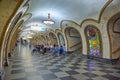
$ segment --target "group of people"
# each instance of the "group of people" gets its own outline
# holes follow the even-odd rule
[[[51,49],[47,46],[43,45],[35,45],[32,51],[34,53],[40,53],[44,54],[50,50]]]
[[[65,45],[61,46],[55,45],[54,43],[54,45],[50,47],[51,46],[42,45],[38,45],[34,46],[33,51],[32,49],[32,53],[42,53],[43,55],[48,52],[49,53],[51,53],[55,56],[61,56],[59,55],[65,56],[66,54],[66,49]]]
[[[65,56],[66,54],[66,49],[65,45],[62,46],[54,45],[51,51],[52,51],[53,55],[55,56],[59,56],[60,55]]]

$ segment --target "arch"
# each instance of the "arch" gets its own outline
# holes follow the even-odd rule
[[[120,57],[120,53],[119,55],[120,51],[120,44],[119,46],[120,40],[120,25],[119,27],[120,23],[120,12],[117,13],[110,18],[107,25],[108,34],[110,42],[110,58],[112,59],[116,59]]]
[[[41,38],[44,40],[46,40],[45,36],[41,35]]]
[[[65,40],[62,34],[63,33],[58,32],[57,34],[59,42],[60,43],[58,44],[63,46],[65,44]]]
[[[46,44],[50,46],[50,41],[48,40],[50,40],[48,36],[46,35],[45,34]]]
[[[11,28],[13,28],[21,17],[22,17],[23,12],[22,11],[18,13],[13,20],[11,26]]]
[[[58,42],[57,37],[54,33],[50,32],[49,35],[49,36],[51,40],[51,45],[55,45],[54,44],[58,45]]]
[[[62,40],[62,36],[63,38],[62,42],[63,41],[65,42],[61,45],[65,45],[64,46],[67,44],[65,35],[64,34],[62,31],[61,27],[60,29],[56,29],[55,32],[57,36],[58,40],[58,44],[60,45],[60,39],[58,34],[62,35],[61,36],[61,38]],[[68,46],[66,46],[66,47],[67,47]]]
[[[24,22],[28,21],[32,16],[32,14],[31,13],[27,13],[23,15],[21,19],[22,20],[24,20]],[[24,28],[24,26],[19,27],[20,30],[23,30]]]
[[[24,16],[27,12],[29,8],[29,4],[26,5],[22,7],[24,8],[21,9],[23,13]]]
[[[27,13],[23,15],[22,19],[25,21],[29,20],[32,16],[32,14],[31,13]]]
[[[5,47],[3,48],[7,49],[7,45],[10,37],[11,35],[11,33],[14,27],[22,16],[22,14],[24,13],[20,12],[15,16],[14,20],[12,20],[12,24],[11,22],[10,27],[8,27],[8,31],[6,33],[5,40],[3,42],[3,46],[1,47]],[[7,50],[3,50],[3,55],[4,57],[7,52]]]
[[[66,27],[64,31],[67,42],[67,50],[71,52],[71,51],[80,50],[82,50],[82,42],[81,33],[80,35],[79,30],[73,27]],[[82,52],[83,51],[81,51],[81,52]]]
[[[17,27],[13,27],[13,29],[11,31],[7,31],[7,33],[4,40],[3,45],[2,45],[2,50],[3,50],[3,57],[4,57],[4,60],[2,60],[3,61],[2,64],[4,64],[5,66],[8,66],[8,62],[7,62],[8,60],[7,59],[8,59],[8,52],[9,52],[10,48],[11,47],[10,44],[11,44],[11,40],[13,36],[13,33],[16,31],[14,29]],[[22,21],[22,23],[25,21]],[[18,26],[18,24],[16,26]],[[10,33],[11,35],[9,35]],[[20,21],[21,22],[21,21]],[[21,24],[21,23],[20,23]],[[13,30],[14,30],[14,31]]]
[[[41,35],[41,39],[44,45],[47,45],[46,38],[44,35]]]
[[[17,24],[19,20],[22,16],[23,13],[21,12],[19,12],[15,17],[10,26],[10,28],[7,33],[6,38],[8,41],[9,39],[11,34],[13,29],[14,29],[15,25]],[[6,47],[8,43],[8,42],[7,40]]]
[[[13,18],[20,6],[23,2],[23,0],[21,0],[17,2],[16,6],[11,15],[9,18],[9,20],[7,20],[6,24],[5,24],[3,32],[1,38],[1,43],[2,43],[0,48],[1,54],[0,57],[2,58],[0,58],[1,60],[0,59],[1,63],[0,66],[3,66],[3,61],[4,61],[3,57],[1,57],[2,56],[4,56],[5,52],[5,43],[7,39],[6,40],[6,36],[10,27],[11,23],[11,22]]]
[[[28,5],[28,4],[30,0],[27,0],[23,5],[23,7],[27,5]]]
[[[13,36],[15,35],[17,34],[15,34],[19,27],[23,24],[24,20],[21,20],[21,22],[20,20],[12,30],[9,37],[8,41],[6,45],[7,46],[6,49],[7,52],[6,55],[7,53],[6,58],[8,57],[8,53],[10,50],[11,49],[10,46],[12,39]]]
[[[103,53],[102,44],[102,40],[100,31],[96,26],[92,25],[89,25],[85,27],[84,32],[86,37],[87,45],[87,54],[90,55],[97,57],[103,57]]]

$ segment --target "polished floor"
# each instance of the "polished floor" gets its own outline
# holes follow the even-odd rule
[[[10,66],[5,68],[6,72],[6,75],[5,80],[120,80],[120,67],[119,65],[115,65],[107,64],[97,61],[88,59],[84,59],[81,55],[80,51],[75,52],[71,54],[67,54],[66,57],[61,56],[57,57],[55,57],[49,53],[44,54],[46,55],[38,54],[31,54],[31,50],[29,47],[29,46],[18,45],[15,50],[14,53],[14,54],[10,60]]]

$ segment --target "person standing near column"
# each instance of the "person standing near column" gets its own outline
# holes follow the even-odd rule
[[[64,43],[63,48],[62,56],[65,56],[67,51],[66,52],[66,47]]]

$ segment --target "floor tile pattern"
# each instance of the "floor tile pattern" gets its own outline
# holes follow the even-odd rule
[[[6,76],[5,80],[120,80],[120,67],[119,65],[115,65],[107,64],[97,61],[89,59],[85,59],[81,56],[81,52],[79,51],[75,52],[71,54],[67,54],[64,58],[64,56],[54,56],[50,53],[47,53],[44,55],[38,53],[34,54],[31,54],[31,49],[25,46],[20,46],[22,47],[16,48],[16,53],[13,54],[15,54],[10,60],[10,66],[6,68]]]

